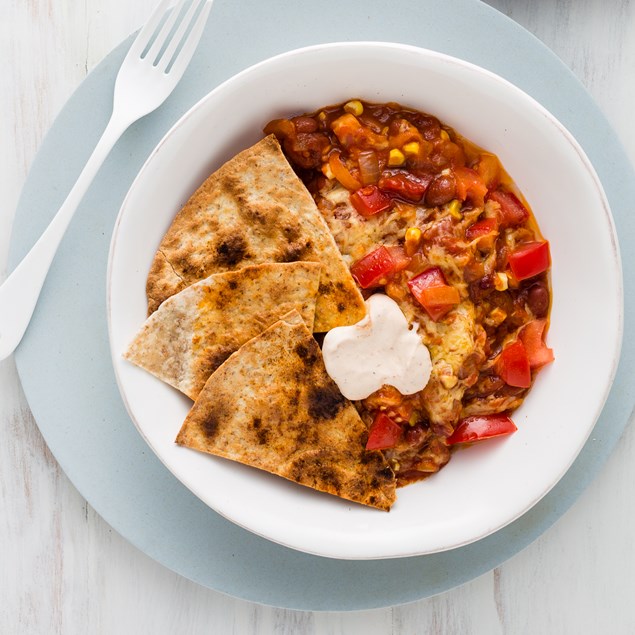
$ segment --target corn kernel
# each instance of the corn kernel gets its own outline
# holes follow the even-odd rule
[[[396,149],[391,149],[389,155],[388,166],[398,166],[403,164],[405,160],[405,156],[400,150]]]
[[[356,116],[360,116],[363,112],[364,109],[362,103],[358,100],[351,100],[344,105],[344,110],[347,112]]]
[[[462,220],[461,208],[462,206],[461,201],[454,199],[448,205],[448,212],[450,215],[458,220]]]
[[[440,135],[441,138],[446,141],[450,140],[449,134],[444,130],[441,130]]]
[[[489,314],[485,320],[485,324],[495,327],[499,326],[507,317],[507,313],[499,307],[495,307]]]
[[[406,230],[404,247],[407,255],[412,257],[417,250],[420,244],[421,240],[422,234],[421,230],[417,227],[411,227]]]
[[[443,386],[448,390],[454,388],[458,383],[458,377],[454,375],[440,375],[439,379]]]
[[[508,289],[508,277],[506,273],[502,272],[497,272],[494,281],[494,287],[499,291],[504,291]]]
[[[323,111],[321,111],[318,115],[318,119],[322,122],[326,120],[326,116],[327,116],[325,112]]]
[[[404,144],[403,149],[406,154],[410,154],[415,155],[419,153],[420,146],[419,142],[414,141]]]

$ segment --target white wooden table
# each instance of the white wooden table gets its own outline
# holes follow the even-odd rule
[[[635,633],[635,495],[635,444],[632,424],[602,473],[569,512],[540,539],[498,569],[441,596],[398,608],[354,613],[306,613],[273,609],[230,598],[190,583],[146,557],[115,532],[83,501],[45,446],[21,390],[12,359],[0,363],[0,634],[38,634],[189,633],[398,634],[424,633],[457,634],[617,634]],[[1,0],[0,11],[0,279],[4,278],[12,220],[20,191],[38,147],[58,111],[89,71],[117,44],[143,23],[157,0]],[[632,161],[635,156],[635,0],[490,0],[490,4],[517,20],[552,48],[585,84],[620,135]]]

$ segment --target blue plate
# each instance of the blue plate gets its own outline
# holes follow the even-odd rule
[[[490,7],[474,0],[401,0],[398,5],[379,0],[323,0],[318,7],[291,0],[216,0],[204,39],[182,83],[160,110],[134,125],[115,148],[88,193],[56,257],[39,304],[16,359],[25,394],[47,444],[74,485],[107,522],[145,553],[186,577],[215,590],[260,603],[303,610],[360,610],[405,603],[442,592],[491,570],[532,542],[566,511],[601,468],[625,427],[635,400],[634,362],[635,344],[635,266],[633,250],[623,249],[625,301],[624,346],[615,384],[593,434],[569,472],[547,496],[519,520],[477,543],[441,554],[384,561],[342,561],[306,555],[274,544],[235,526],[205,506],[166,470],[138,435],[123,406],[111,366],[106,320],[106,267],[110,237],[119,207],[136,173],[160,138],[189,107],[223,80],[256,61],[293,48],[329,41],[374,40],[402,42],[433,49],[477,63],[514,82],[548,108],[577,138],[596,168],[611,204],[622,246],[635,239],[635,221],[630,206],[635,197],[635,174],[613,131],[579,82],[563,64],[534,37]],[[70,189],[105,126],[110,112],[114,79],[128,47],[129,40],[113,51],[87,78],[65,106],[45,140],[26,183],[16,217],[10,262],[13,267],[38,237]]]

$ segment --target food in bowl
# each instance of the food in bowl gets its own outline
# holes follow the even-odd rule
[[[513,432],[516,428],[508,415],[522,403],[538,370],[553,360],[553,353],[544,343],[550,304],[549,249],[526,202],[496,156],[475,145],[431,115],[395,104],[373,104],[356,99],[309,113],[271,121],[264,130],[277,136],[290,162],[312,194],[352,274],[365,296],[382,292],[394,300],[430,350],[433,365],[430,379],[424,389],[408,396],[387,385],[355,403],[370,432],[366,448],[383,450],[395,472],[400,486],[429,476],[448,463],[453,446]]]
[[[509,414],[522,403],[538,370],[554,358],[544,341],[550,304],[548,241],[543,240],[530,209],[496,157],[473,144],[434,117],[402,106],[354,101],[271,122],[264,129],[268,137],[238,155],[209,177],[178,213],[156,253],[146,284],[150,317],[125,356],[196,400],[176,440],[179,444],[251,465],[325,492],[386,510],[395,502],[394,488],[431,476],[447,463],[455,446],[516,431]],[[382,383],[351,403],[328,375],[312,330],[331,356],[334,347],[326,344],[337,331],[372,326],[372,311],[364,321],[364,300],[384,298],[403,321],[409,343],[399,354],[411,361],[414,340],[425,352],[425,377],[405,391],[400,381]],[[291,279],[293,265],[300,265],[298,281],[313,287],[305,298]],[[355,373],[370,373],[361,353]],[[327,402],[315,405],[316,389]]]

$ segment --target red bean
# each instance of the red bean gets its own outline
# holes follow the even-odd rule
[[[408,444],[413,447],[418,447],[422,445],[429,435],[429,433],[420,425],[410,428],[409,426],[406,430],[405,435],[405,439]]]
[[[424,140],[432,141],[440,137],[441,127],[439,120],[432,116],[421,113],[405,113],[403,116],[416,126],[422,133]]]
[[[546,317],[549,307],[549,293],[545,286],[541,283],[536,283],[529,288],[527,295],[527,304],[532,313],[538,318]]]
[[[313,133],[318,129],[318,125],[316,121],[312,117],[304,116],[299,116],[292,120],[294,124],[297,133]]]
[[[284,140],[284,147],[291,161],[302,168],[308,169],[312,169],[321,167],[322,161],[322,152],[329,143],[328,139],[323,133],[298,133],[295,137],[291,137]]]
[[[428,205],[433,206],[439,206],[449,202],[455,198],[456,188],[456,183],[455,178],[451,175],[440,175],[433,180],[428,187],[425,198]]]

